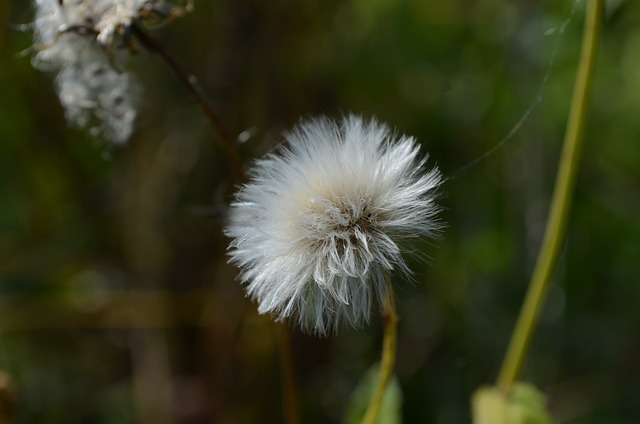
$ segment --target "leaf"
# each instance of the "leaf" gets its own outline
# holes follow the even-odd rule
[[[517,383],[513,388],[511,396],[507,398],[497,387],[482,387],[475,392],[472,399],[473,424],[552,424],[553,420],[546,409],[546,401],[545,396],[532,385],[524,383]]]
[[[494,387],[480,387],[474,394],[472,398],[472,411],[474,424],[508,424],[507,415],[508,404],[506,399],[503,395],[501,391]]]
[[[368,407],[370,398],[375,390],[377,384],[379,372],[379,364],[376,364],[367,371],[358,385],[353,392],[346,410],[345,421],[346,424],[359,424],[361,421]],[[393,376],[386,389],[378,415],[377,424],[400,424],[402,421],[402,393],[396,377]]]
[[[546,399],[543,393],[537,390],[533,385],[524,383],[519,383],[514,386],[513,393],[511,397],[509,415],[511,422],[519,424],[552,424],[553,420],[546,409]]]

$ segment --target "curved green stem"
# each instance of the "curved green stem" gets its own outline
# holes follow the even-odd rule
[[[386,278],[387,284],[387,295],[385,304],[383,306],[382,315],[384,322],[384,331],[381,362],[377,385],[361,424],[372,424],[376,423],[385,392],[393,373],[395,365],[397,332],[397,325],[398,319],[396,311],[395,297],[390,279],[387,273]]]
[[[547,225],[541,249],[524,302],[496,384],[504,393],[508,393],[520,374],[550,281],[553,272],[556,266],[564,239],[568,214],[579,162],[588,100],[593,76],[604,5],[602,0],[589,0],[580,59],[559,167]]]

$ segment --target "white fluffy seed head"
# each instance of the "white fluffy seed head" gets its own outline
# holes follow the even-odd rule
[[[68,121],[80,127],[92,126],[94,132],[103,133],[106,139],[119,143],[125,142],[131,135],[137,113],[136,102],[138,90],[132,77],[114,67],[116,48],[131,47],[131,27],[138,24],[147,28],[156,27],[190,9],[162,0],[34,0],[36,8],[35,26],[36,52],[34,62],[37,68],[57,71],[56,87]]]
[[[386,125],[351,115],[338,122],[323,118],[303,122],[286,135],[286,145],[278,152],[269,154],[255,164],[250,182],[241,188],[230,208],[230,217],[225,233],[232,239],[229,250],[230,262],[239,266],[248,295],[259,303],[259,313],[271,313],[277,320],[294,319],[303,331],[323,335],[334,332],[343,324],[359,327],[368,322],[373,305],[380,304],[388,293],[384,275],[397,271],[409,273],[402,255],[402,243],[412,238],[435,235],[441,227],[436,215],[439,209],[434,200],[435,192],[442,180],[438,169],[424,171],[425,158],[420,158],[418,145],[412,137],[396,137]]]
[[[104,47],[112,41],[118,25],[130,25],[136,11],[142,2],[138,0],[84,0],[65,0],[61,5],[58,0],[36,0],[35,33],[36,44],[35,67],[56,71],[56,88],[67,119],[71,123],[80,127],[91,126],[94,132],[103,133],[105,138],[116,143],[125,142],[131,135],[137,113],[136,104],[137,89],[131,76],[114,68],[114,55]]]

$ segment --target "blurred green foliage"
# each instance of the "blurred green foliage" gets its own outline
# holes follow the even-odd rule
[[[403,133],[415,135],[449,180],[442,190],[443,219],[448,226],[441,240],[414,246],[425,259],[412,261],[415,282],[398,281],[400,324],[397,375],[403,394],[403,423],[469,423],[471,392],[496,376],[539,247],[559,153],[580,43],[583,2],[364,0],[200,1],[191,13],[153,34],[199,79],[218,110],[228,133],[245,141],[239,147],[247,163],[269,150],[299,118],[323,113],[333,117],[349,111],[377,117]],[[30,31],[17,31],[14,24],[31,22],[33,11],[29,1],[15,0],[0,3],[0,131],[0,366],[10,380],[15,423],[248,423],[281,421],[279,377],[272,325],[244,295],[225,259],[226,241],[220,231],[234,185],[226,161],[210,129],[178,81],[158,58],[142,51],[127,64],[143,83],[137,133],[127,145],[115,148],[67,125],[52,84],[54,75],[34,70],[29,59],[17,55],[32,44]],[[608,8],[581,169],[564,252],[523,377],[545,391],[556,422],[577,424],[638,422],[640,414],[640,118],[640,2],[610,0]],[[304,423],[341,423],[350,394],[379,354],[380,323],[358,330],[346,330],[330,340],[294,334],[294,350]],[[526,120],[497,150],[492,150],[532,108]],[[489,151],[493,152],[472,168],[462,167]]]
[[[378,363],[371,367],[364,375],[362,379],[354,390],[346,408],[344,424],[358,424],[363,421],[379,380],[380,364]],[[376,423],[381,424],[400,424],[402,415],[402,393],[398,382],[396,378],[392,378],[385,390],[377,417]]]

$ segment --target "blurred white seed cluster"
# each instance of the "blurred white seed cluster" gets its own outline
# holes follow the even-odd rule
[[[380,304],[389,293],[385,276],[395,271],[410,273],[402,256],[402,243],[412,238],[435,235],[441,226],[436,217],[435,191],[442,181],[438,169],[424,170],[425,158],[420,158],[419,146],[412,137],[395,136],[386,125],[351,115],[338,122],[323,118],[303,122],[286,135],[287,146],[258,161],[252,171],[251,181],[241,188],[231,208],[226,233],[231,239],[229,260],[240,267],[242,280],[249,296],[258,301],[260,313],[271,313],[279,320],[293,318],[303,331],[324,335],[337,330],[344,322],[357,328],[368,322],[373,304]]]
[[[90,126],[94,132],[103,133],[106,139],[119,143],[125,142],[131,135],[136,115],[136,84],[130,74],[121,71],[114,66],[115,56],[119,47],[131,47],[131,26],[136,22],[145,23],[154,19],[164,23],[184,9],[160,0],[35,0],[36,11],[35,22],[35,47],[37,52],[33,63],[40,69],[57,71],[56,87],[68,121],[82,127]]]

